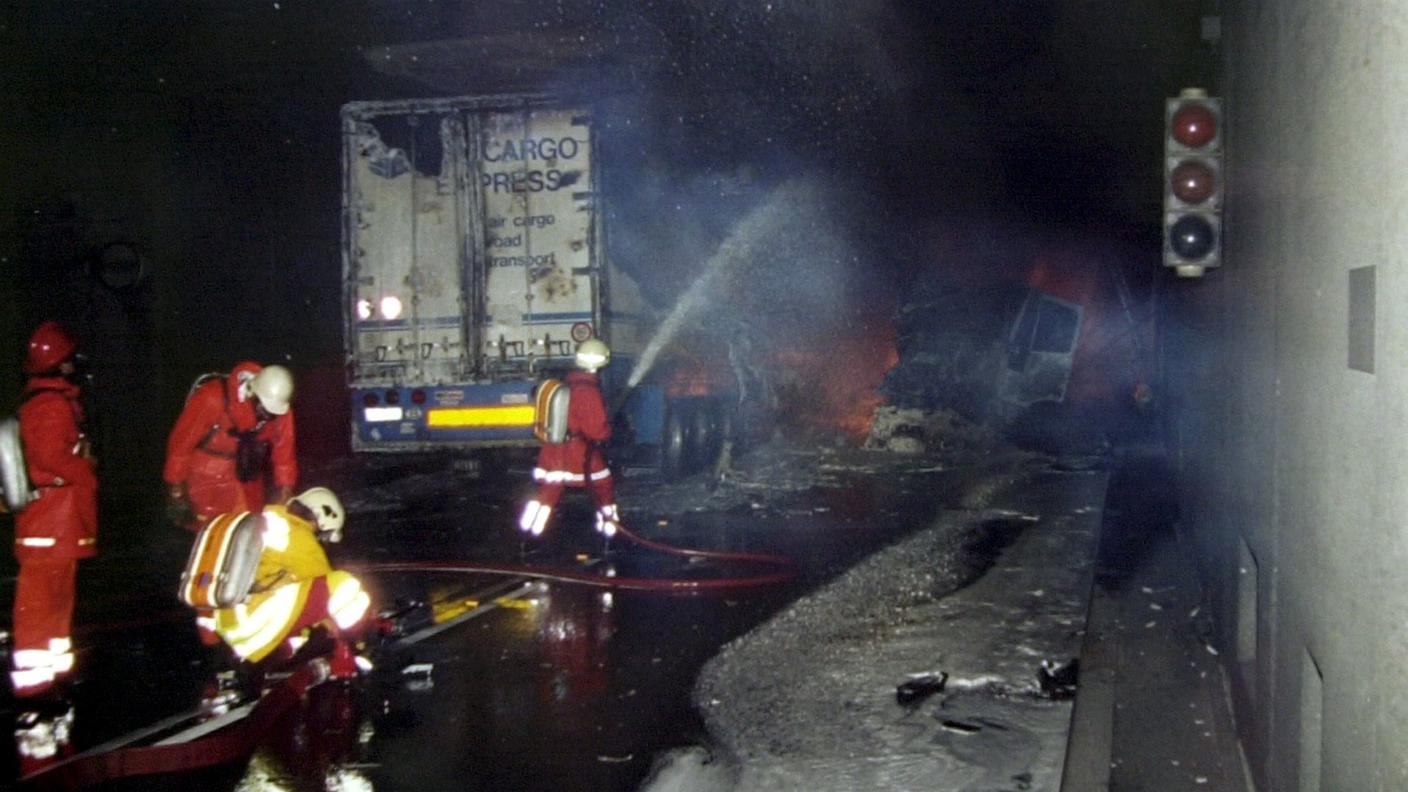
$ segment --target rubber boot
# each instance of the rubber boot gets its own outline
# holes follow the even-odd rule
[[[19,775],[23,777],[37,772],[71,755],[72,749],[70,738],[74,720],[74,712],[71,705],[66,699],[54,698],[41,701],[19,701],[23,709],[16,716],[14,732],[16,751],[19,762]]]

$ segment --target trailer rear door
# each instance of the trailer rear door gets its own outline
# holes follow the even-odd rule
[[[546,358],[569,358],[577,342],[595,333],[599,306],[596,225],[593,199],[591,126],[586,112],[572,109],[527,108],[509,112],[489,112],[478,118],[478,167],[484,207],[485,249],[485,303],[480,352],[486,373],[501,375],[524,370]]]
[[[427,112],[407,111],[345,115],[345,214],[347,294],[354,379],[360,385],[433,384],[464,381],[472,367],[472,328],[464,313],[472,252],[471,216],[478,210],[476,196],[468,188],[469,162],[464,117],[450,109]]]

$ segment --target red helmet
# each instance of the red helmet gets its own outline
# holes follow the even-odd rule
[[[51,371],[73,356],[77,348],[77,340],[57,321],[46,321],[38,326],[29,341],[27,356],[23,366],[23,371],[30,374]]]

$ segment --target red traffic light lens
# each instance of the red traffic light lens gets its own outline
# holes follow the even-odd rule
[[[1173,114],[1170,124],[1170,133],[1177,142],[1189,148],[1200,148],[1214,139],[1217,134],[1217,117],[1206,105],[1198,103],[1189,103],[1181,106]]]
[[[1194,205],[1201,204],[1209,199],[1215,191],[1217,176],[1212,167],[1206,163],[1198,160],[1186,160],[1173,167],[1170,178],[1170,187],[1173,195],[1186,204]]]
[[[426,400],[426,395],[424,391],[416,388],[411,394],[411,400],[414,404],[419,405],[424,404]]]
[[[362,399],[364,406],[371,407],[375,407],[380,403],[380,399],[377,394],[369,392],[363,395]]]
[[[1171,250],[1182,259],[1196,261],[1205,257],[1212,251],[1215,243],[1215,232],[1208,219],[1196,214],[1189,214],[1178,219],[1169,230],[1169,242]]]

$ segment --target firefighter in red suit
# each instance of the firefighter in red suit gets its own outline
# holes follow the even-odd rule
[[[579,345],[574,359],[579,370],[567,374],[563,381],[570,391],[567,424],[567,440],[562,443],[543,445],[533,475],[539,486],[536,497],[525,504],[519,520],[519,530],[536,537],[542,535],[565,487],[588,488],[596,507],[596,530],[609,540],[619,529],[619,516],[614,494],[614,483],[600,446],[611,437],[611,429],[596,372],[610,361],[610,349],[598,339],[589,339]]]
[[[277,365],[263,367],[251,361],[237,364],[228,375],[207,380],[194,388],[168,439],[163,478],[167,488],[167,518],[193,532],[219,514],[262,510],[266,503],[282,504],[288,501],[297,478],[294,416],[290,408],[294,385],[288,369]],[[213,612],[198,609],[196,623],[201,642],[210,647],[219,645]],[[275,489],[265,497],[265,479],[270,473]]]
[[[95,463],[81,428],[83,417],[78,385],[74,383],[76,340],[58,322],[41,323],[30,340],[23,368],[28,377],[18,415],[27,471],[35,496],[15,518],[15,554],[19,564],[13,612],[12,686],[21,704],[15,731],[22,765],[50,760],[66,743],[73,712],[57,694],[59,685],[71,674],[74,662],[71,635],[77,560],[96,555],[97,519],[97,483]]]
[[[190,396],[169,437],[163,476],[167,489],[169,518],[193,531],[221,513],[261,510],[266,503],[285,504],[297,480],[294,416],[290,410],[293,387],[292,377],[285,367],[274,365],[263,367],[249,361],[237,364],[227,376],[200,383]],[[265,495],[265,475],[272,474],[273,491]]]

